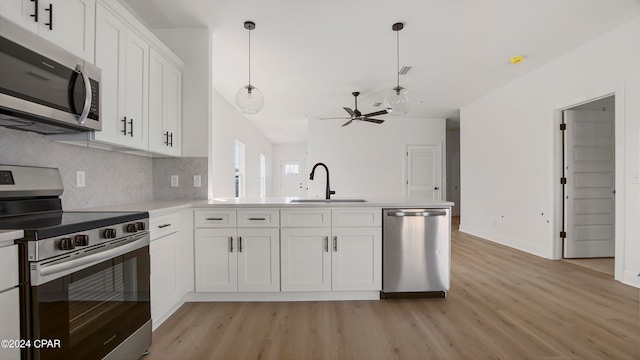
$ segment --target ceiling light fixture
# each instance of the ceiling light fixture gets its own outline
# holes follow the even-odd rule
[[[264,97],[261,91],[256,87],[251,84],[251,45],[250,38],[251,31],[255,29],[255,23],[251,21],[247,21],[243,23],[245,29],[249,30],[249,69],[248,73],[249,77],[249,81],[248,85],[241,88],[236,95],[236,103],[240,111],[241,112],[247,114],[256,114],[261,110],[264,104]]]
[[[407,89],[400,86],[399,83],[400,70],[399,61],[399,31],[403,29],[404,25],[403,23],[394,23],[391,29],[396,32],[397,54],[397,86],[387,92],[384,99],[384,106],[387,112],[392,115],[403,115],[409,112],[411,107],[412,99],[411,95]]]

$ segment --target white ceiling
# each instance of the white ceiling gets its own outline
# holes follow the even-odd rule
[[[213,87],[228,101],[234,105],[236,90],[247,84],[248,50],[248,31],[242,26],[245,20],[256,22],[256,29],[251,32],[251,58],[252,84],[264,92],[265,106],[259,114],[245,116],[273,143],[305,143],[307,138],[307,121],[322,117],[346,116],[342,106],[353,107],[352,91],[360,91],[359,108],[363,113],[381,110],[373,107],[396,82],[396,33],[390,28],[394,22],[405,22],[405,28],[400,33],[400,66],[413,66],[412,71],[400,77],[400,84],[411,91],[415,103],[407,118],[457,118],[461,107],[549,62],[604,33],[640,15],[639,0],[327,0],[125,0],[151,28],[209,27],[213,34]],[[511,66],[508,58],[523,54],[525,62]],[[389,121],[402,121],[402,116],[383,115]],[[357,122],[350,126],[377,126],[369,123]],[[322,120],[335,122],[337,132],[343,120]]]

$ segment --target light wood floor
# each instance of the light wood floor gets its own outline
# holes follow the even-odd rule
[[[161,359],[640,359],[640,290],[614,281],[610,276],[562,261],[553,261],[540,258],[454,231],[452,238],[452,285],[447,299],[329,302],[209,303],[187,303],[154,332],[152,349],[144,360]]]

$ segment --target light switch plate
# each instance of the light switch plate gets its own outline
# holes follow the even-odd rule
[[[179,182],[179,178],[178,175],[171,175],[171,187],[178,187]]]
[[[77,171],[76,174],[76,186],[79,188],[85,187],[86,186],[85,179],[85,172],[83,171]]]
[[[193,178],[193,186],[196,187],[201,187],[201,175],[194,175]]]

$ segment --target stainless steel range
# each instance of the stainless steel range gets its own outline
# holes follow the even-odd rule
[[[20,256],[21,338],[30,343],[22,350],[22,357],[28,359],[137,359],[146,353],[151,344],[149,234],[148,227],[148,212],[63,212],[60,197],[63,190],[60,175],[57,169],[0,165],[0,229],[23,229],[26,236],[18,241]]]

